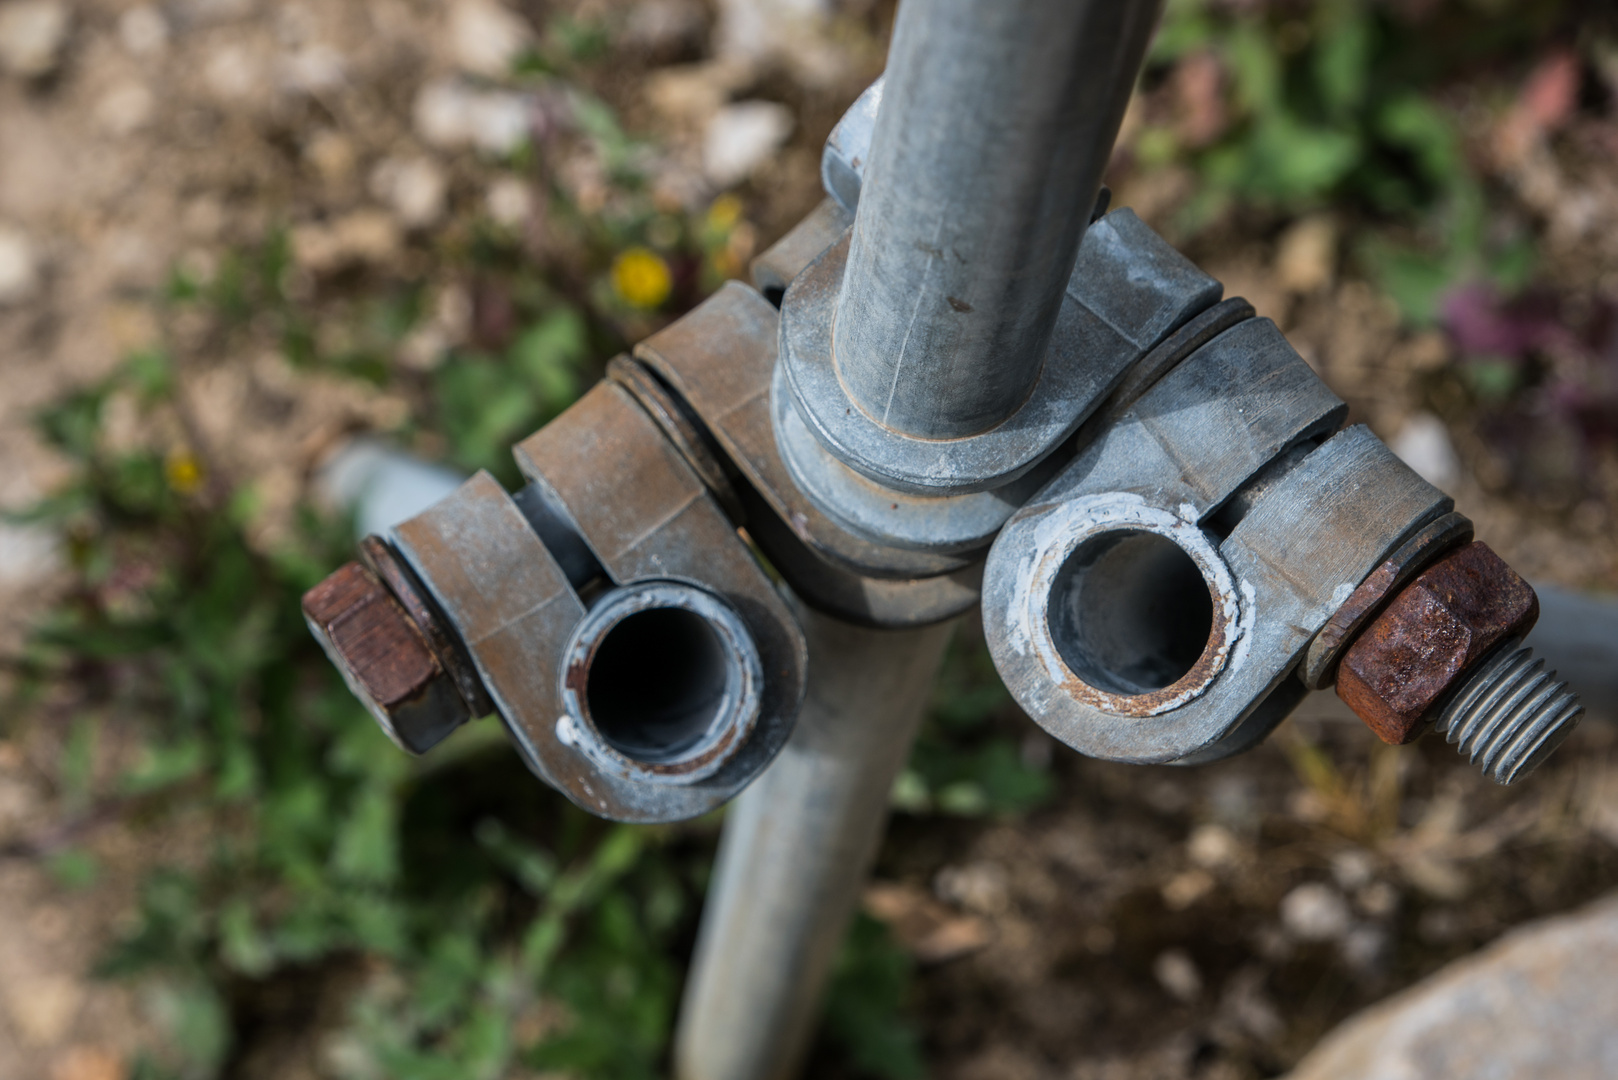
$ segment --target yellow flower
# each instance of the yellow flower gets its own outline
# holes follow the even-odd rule
[[[203,470],[200,461],[188,449],[176,448],[166,456],[164,467],[165,479],[172,490],[182,495],[191,495],[201,488],[203,477]]]
[[[714,200],[707,211],[707,224],[709,228],[718,231],[728,230],[740,220],[744,209],[741,199],[732,194],[724,194]]]
[[[621,298],[634,307],[654,310],[668,298],[672,287],[672,276],[667,263],[655,253],[642,247],[628,249],[618,256],[612,267],[612,281],[615,290]]]

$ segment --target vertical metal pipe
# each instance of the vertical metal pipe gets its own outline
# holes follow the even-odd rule
[[[808,696],[790,741],[770,768],[737,799],[728,813],[676,1036],[675,1075],[681,1080],[790,1080],[801,1065],[828,976],[885,826],[887,797],[912,742],[954,622],[908,631],[868,631],[804,610],[812,676]]]
[[[1057,311],[1162,0],[906,0],[899,9],[870,160],[864,179],[833,331],[834,362],[849,393],[870,417],[901,432],[923,438],[957,438],[992,428],[1016,411],[1036,383]]]

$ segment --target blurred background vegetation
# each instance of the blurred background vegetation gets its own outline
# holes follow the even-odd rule
[[[0,773],[0,1002],[10,1012],[0,1078],[632,1078],[660,1076],[720,821],[637,829],[595,822],[531,779],[486,722],[419,762],[394,751],[345,689],[302,625],[298,596],[350,554],[353,527],[320,492],[320,463],[357,432],[381,435],[423,457],[517,481],[507,447],[566,407],[613,355],[695,304],[816,203],[818,146],[846,103],[880,70],[892,3],[669,0],[301,6],[206,0],[150,5],[12,0],[0,16],[0,371],[16,392],[4,415],[4,622]],[[1194,773],[1110,769],[1076,760],[1019,717],[968,629],[893,798],[896,823],[837,975],[811,1072],[818,1077],[1260,1076],[1284,1070],[1330,1022],[1526,917],[1573,904],[1614,882],[1605,735],[1592,735],[1521,826],[1480,847],[1473,826],[1531,805],[1460,788],[1442,753],[1389,758],[1353,735],[1295,725],[1248,763]],[[1611,530],[1618,487],[1618,27],[1604,6],[1551,0],[1171,0],[1112,166],[1114,205],[1131,206],[1283,326],[1337,391],[1417,468],[1456,491],[1486,537],[1531,574],[1585,588],[1618,586]],[[1300,888],[1324,889],[1341,931],[1316,935],[1286,914]],[[1465,868],[1498,857],[1489,882]]]

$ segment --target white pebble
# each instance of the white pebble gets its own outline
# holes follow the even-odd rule
[[[0,306],[19,303],[32,297],[38,288],[40,276],[38,262],[26,237],[19,231],[0,225]]]
[[[1309,883],[1296,887],[1283,898],[1280,905],[1280,915],[1283,926],[1295,938],[1306,941],[1339,940],[1347,934],[1351,925],[1351,913],[1346,899],[1333,887],[1320,883]]]
[[[1153,963],[1153,973],[1160,985],[1179,1001],[1189,1004],[1200,996],[1203,984],[1200,973],[1191,957],[1182,949],[1171,949],[1159,955]]]
[[[70,27],[70,13],[67,5],[56,0],[15,0],[0,5],[0,67],[25,78],[35,78],[47,75],[56,68],[67,41]]]
[[[716,112],[707,125],[703,150],[704,170],[711,182],[723,189],[742,182],[759,166],[769,159],[789,137],[794,127],[793,113],[786,106],[772,102],[753,100],[725,106]]]

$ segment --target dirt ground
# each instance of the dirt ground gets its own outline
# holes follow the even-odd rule
[[[533,256],[566,264],[568,251],[547,241],[544,184],[559,184],[580,207],[602,207],[617,197],[602,159],[557,135],[541,172],[498,149],[511,122],[530,135],[564,106],[542,94],[510,97],[496,73],[552,6],[369,0],[352,3],[84,0],[42,6],[67,13],[57,38],[0,71],[0,510],[19,510],[57,488],[65,470],[30,427],[38,409],[111,371],[132,351],[178,342],[191,428],[217,472],[256,484],[262,535],[273,538],[330,449],[354,431],[399,432],[414,403],[396,389],[294,368],[267,340],[221,352],[198,326],[164,325],[153,299],[178,267],[205,279],[231,251],[287,226],[298,280],[335,313],[369,281],[423,282],[434,315],[394,360],[406,368],[476,336],[464,282],[439,266],[471,243],[471,221],[493,216],[524,237]],[[1015,823],[896,815],[866,902],[918,962],[914,1010],[935,1075],[950,1080],[1229,1078],[1278,1075],[1339,1019],[1532,917],[1567,910],[1618,885],[1618,764],[1611,725],[1589,721],[1533,783],[1511,792],[1486,786],[1443,744],[1389,750],[1327,707],[1308,706],[1271,741],[1238,761],[1192,770],[1128,768],[1079,759],[1009,709],[994,720],[1059,781],[1054,802]],[[1517,448],[1555,444],[1565,418],[1480,415],[1467,406],[1453,337],[1412,329],[1349,259],[1354,217],[1322,211],[1293,218],[1235,216],[1187,240],[1188,254],[1278,323],[1363,423],[1437,472],[1484,539],[1529,579],[1585,590],[1618,591],[1618,457],[1610,443],[1537,456]],[[659,204],[698,209],[726,189],[741,193],[747,221],[740,261],[781,234],[818,199],[818,148],[837,115],[880,68],[891,5],[844,4],[825,22],[753,27],[741,2],[583,0],[571,14],[609,27],[609,59],[572,75],[642,137]],[[147,1022],[127,989],[89,976],[102,947],[126,922],[142,868],[207,841],[200,820],[152,834],[124,821],[98,827],[86,842],[102,865],[95,890],[69,891],[47,867],[0,851],[0,1079],[119,1080]],[[1499,199],[1535,230],[1547,287],[1580,312],[1618,298],[1618,188],[1600,143],[1510,144],[1494,115],[1474,115],[1469,138],[1500,149],[1488,169]],[[33,526],[0,523],[0,653],[15,648],[59,581],[62,552]],[[53,784],[11,745],[0,741],[0,845],[49,832],[62,817]],[[1114,200],[1167,231],[1194,177],[1134,165],[1129,138],[1162,96],[1136,103],[1113,175]],[[704,143],[716,115],[737,102],[787,107],[792,129],[732,177]],[[809,1076],[854,1075],[832,1047],[819,1045]],[[303,1059],[251,1074],[285,1079],[326,1074]]]

